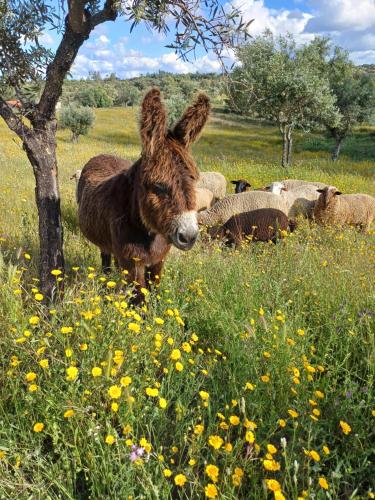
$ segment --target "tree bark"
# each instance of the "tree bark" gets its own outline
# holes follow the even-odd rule
[[[287,165],[288,167],[291,166],[292,162],[292,147],[293,143],[292,134],[293,126],[291,125],[288,126],[287,135]]]
[[[332,161],[337,161],[337,160],[339,156],[343,139],[342,137],[336,137],[335,140],[336,140],[334,149],[332,155]]]
[[[282,159],[281,164],[283,168],[287,168],[288,164],[288,146],[287,129],[287,125],[283,125],[279,127],[282,134],[283,139],[282,152]]]
[[[63,231],[60,207],[60,197],[57,174],[56,142],[55,138],[56,122],[52,121],[46,130],[36,132],[24,143],[26,152],[33,169],[36,182],[35,195],[38,212],[40,249],[39,271],[40,281],[40,290],[46,298],[53,300],[56,296],[56,277],[50,273],[53,269],[64,270],[63,240]]]
[[[56,297],[56,278],[50,272],[55,269],[64,270],[63,240],[63,232],[60,208],[60,196],[58,184],[56,150],[56,130],[55,107],[61,95],[64,78],[71,67],[81,46],[96,26],[108,20],[115,20],[118,14],[118,8],[115,0],[106,0],[103,9],[91,16],[84,10],[89,0],[69,0],[69,14],[67,18],[63,37],[53,60],[47,69],[45,86],[39,102],[35,110],[30,116],[31,127],[24,124],[22,118],[18,117],[0,96],[0,114],[4,119],[10,129],[18,135],[22,141],[28,157],[33,168],[36,184],[35,194],[39,220],[40,258],[40,289],[45,296],[52,299]]]

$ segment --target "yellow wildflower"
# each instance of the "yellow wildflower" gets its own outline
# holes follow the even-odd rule
[[[281,469],[280,463],[274,460],[265,459],[264,461],[263,459],[263,465],[266,470],[271,471],[277,471]]]
[[[194,432],[197,436],[198,435],[202,434],[204,430],[204,426],[200,424],[198,424],[194,426]]]
[[[102,368],[96,366],[92,368],[91,373],[93,377],[100,377],[102,374]]]
[[[37,374],[33,372],[28,372],[25,377],[25,378],[27,382],[31,382],[35,380],[37,378]]]
[[[299,415],[295,410],[291,409],[288,410],[289,415],[293,418],[297,418]]]
[[[162,398],[159,398],[159,404],[160,408],[165,409],[167,407],[167,403],[166,399]]]
[[[215,483],[218,482],[219,476],[219,469],[216,465],[208,464],[205,469],[205,472],[208,477]]]
[[[234,415],[233,415],[229,417],[229,420],[230,424],[234,426],[239,425],[240,421],[239,417]]]
[[[199,391],[199,394],[202,400],[204,401],[208,401],[209,397],[209,393],[208,393],[204,391]]]
[[[250,430],[248,431],[247,431],[245,436],[245,440],[250,443],[254,443],[255,441],[255,437],[254,433]]]
[[[176,361],[180,359],[181,357],[181,353],[179,349],[173,349],[171,353],[170,358],[171,360]]]
[[[340,426],[342,430],[345,435],[348,435],[351,431],[352,430],[350,425],[344,421],[340,420]]]
[[[175,476],[174,481],[177,486],[183,487],[185,484],[187,480],[186,476],[182,474],[179,474]]]
[[[105,439],[105,443],[109,445],[110,445],[114,444],[116,440],[114,435],[108,434]]]
[[[120,381],[121,386],[126,387],[128,387],[132,382],[132,378],[129,376],[125,376],[121,378]]]
[[[69,381],[74,381],[77,379],[79,370],[75,366],[71,366],[66,369],[66,371],[67,377],[65,378]]]
[[[180,372],[183,371],[184,367],[182,363],[178,362],[176,362],[175,366],[176,370]]]
[[[128,325],[128,329],[131,331],[136,332],[134,333],[139,333],[141,329],[140,325],[136,323],[132,322],[131,321]]]
[[[35,433],[39,433],[42,432],[44,428],[44,424],[40,422],[39,422],[35,423],[35,424],[33,428],[33,430]]]
[[[171,477],[172,473],[173,472],[169,469],[164,469],[163,472],[164,476],[167,478]]]
[[[153,397],[157,397],[159,393],[158,389],[157,388],[153,388],[147,387],[145,391],[148,396]]]
[[[218,494],[218,491],[215,485],[211,483],[209,483],[205,488],[205,496],[208,498],[217,498]]]
[[[112,385],[108,390],[108,395],[113,399],[117,399],[121,397],[122,391],[121,387],[117,385]]]
[[[208,440],[209,444],[215,449],[220,449],[220,448],[223,444],[224,441],[223,440],[220,436],[215,435],[211,435]]]
[[[48,368],[49,364],[49,360],[47,359],[43,359],[39,361],[39,364],[43,369]]]
[[[65,417],[63,418],[68,418],[72,417],[75,413],[76,412],[72,409],[69,409],[65,411],[63,416]]]
[[[268,490],[275,492],[277,491],[281,491],[281,486],[279,482],[277,480],[273,479],[266,479],[265,482]]]
[[[324,489],[327,490],[329,489],[329,485],[327,481],[324,477],[320,477],[319,480],[319,486]]]

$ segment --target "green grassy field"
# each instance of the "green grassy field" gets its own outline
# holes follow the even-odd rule
[[[65,238],[66,275],[55,280],[65,280],[65,300],[49,308],[40,302],[37,278],[37,231],[32,172],[18,140],[0,122],[0,194],[0,323],[1,327],[0,432],[0,498],[126,499],[211,498],[232,499],[375,498],[374,460],[375,426],[374,376],[375,368],[375,263],[374,226],[369,234],[360,234],[352,229],[325,229],[302,223],[298,230],[277,245],[259,244],[238,251],[199,243],[189,253],[171,255],[159,289],[146,296],[143,311],[131,309],[121,288],[123,276],[113,273],[109,278],[101,276],[98,250],[82,238],[77,227],[72,173],[94,155],[102,151],[136,159],[139,153],[136,112],[130,109],[96,110],[96,125],[89,135],[72,146],[67,130],[58,132],[58,152]],[[200,169],[222,171],[228,180],[244,176],[256,187],[287,175],[278,165],[281,151],[280,137],[274,129],[216,113],[193,152]],[[329,162],[329,143],[317,136],[296,135],[293,167],[287,176],[335,184],[344,192],[366,192],[375,196],[373,128],[362,128],[349,139],[337,164]]]

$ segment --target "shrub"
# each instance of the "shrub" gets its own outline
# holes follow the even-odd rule
[[[87,135],[88,131],[93,125],[95,118],[94,113],[91,108],[79,106],[69,106],[62,109],[59,122],[62,128],[67,128],[72,131],[72,135],[71,139],[74,143],[78,142],[79,135]]]
[[[98,108],[111,107],[113,104],[113,100],[112,96],[110,96],[105,88],[101,86],[94,86],[85,88],[78,92],[76,96],[76,100],[83,106]]]
[[[166,104],[168,111],[168,126],[170,127],[180,118],[188,104],[184,97],[180,95],[173,95],[168,99],[166,100]]]

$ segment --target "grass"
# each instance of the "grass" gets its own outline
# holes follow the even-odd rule
[[[38,300],[37,265],[37,228],[31,170],[17,140],[0,124],[3,141],[0,159],[2,178],[0,205],[1,220],[0,309],[2,367],[0,390],[0,498],[119,498],[203,498],[217,493],[221,499],[373,498],[375,486],[372,472],[374,465],[375,259],[373,234],[362,235],[353,230],[323,229],[305,224],[277,245],[258,244],[238,251],[200,244],[186,254],[176,253],[169,258],[160,288],[147,296],[144,310],[131,309],[121,288],[122,275],[100,276],[98,251],[82,238],[77,227],[72,173],[96,153],[109,152],[136,159],[140,149],[134,110],[98,110],[95,129],[76,146],[68,142],[69,132],[58,132],[58,147],[67,268],[66,275],[55,280],[65,279],[65,300],[49,308]],[[216,115],[193,151],[200,169],[221,171],[229,178],[246,177],[257,187],[287,175],[278,165],[281,141],[275,129]],[[295,164],[288,177],[321,180],[348,192],[366,192],[375,195],[371,129],[362,129],[352,136],[337,165],[329,161],[328,143],[316,137],[296,136]],[[358,147],[366,151],[357,162],[352,158]]]

